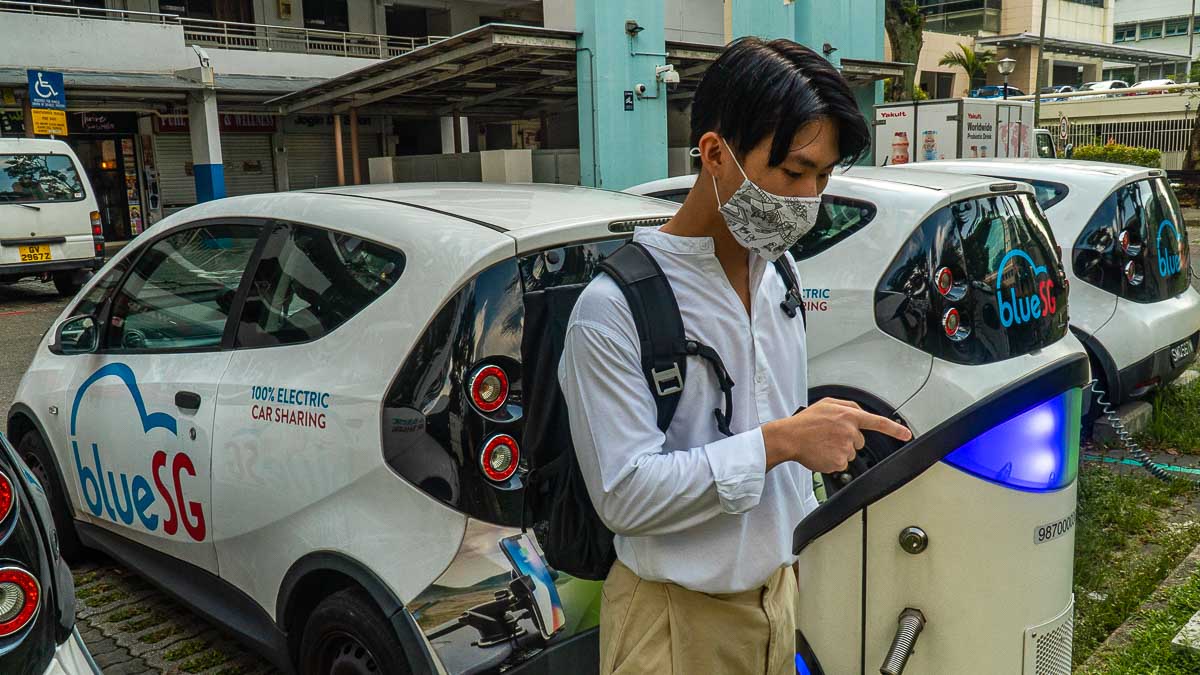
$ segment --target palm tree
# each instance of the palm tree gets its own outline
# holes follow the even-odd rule
[[[990,51],[978,51],[971,47],[963,44],[959,44],[959,52],[951,51],[944,54],[939,62],[939,66],[958,67],[965,71],[972,86],[977,81],[985,79],[989,69],[995,62],[995,53]]]

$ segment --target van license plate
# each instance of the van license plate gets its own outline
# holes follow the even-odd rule
[[[1170,353],[1172,368],[1176,367],[1181,363],[1189,359],[1193,354],[1192,340],[1188,339],[1172,347]]]
[[[53,260],[49,244],[22,246],[18,248],[20,262],[28,263],[29,262],[41,262]]]

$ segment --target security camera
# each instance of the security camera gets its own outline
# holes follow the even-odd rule
[[[677,89],[680,83],[680,77],[673,64],[662,65],[656,67],[656,78],[660,81],[664,83],[668,91],[673,91]]]
[[[645,98],[648,88],[646,84],[641,83],[637,83],[634,90],[636,95],[640,98]]]
[[[191,47],[199,61],[201,67],[205,68],[210,67],[211,63],[210,58],[206,51],[197,45],[193,44],[189,46]]]

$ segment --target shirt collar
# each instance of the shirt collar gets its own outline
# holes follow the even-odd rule
[[[643,244],[667,252],[679,254],[714,254],[714,243],[712,237],[684,237],[663,232],[657,227],[645,227],[635,230],[633,240]]]

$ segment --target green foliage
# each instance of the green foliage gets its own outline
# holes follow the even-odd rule
[[[1154,168],[1161,168],[1161,150],[1129,146],[1113,143],[1108,143],[1103,145],[1098,144],[1078,146],[1074,149],[1073,159],[1104,162]]]
[[[915,86],[913,90],[912,97],[912,101],[924,101],[929,99],[929,95],[919,86]]]
[[[1187,81],[1193,83],[1200,82],[1200,62],[1198,62],[1193,64],[1189,72],[1187,77]]]
[[[996,61],[994,52],[988,51],[978,51],[971,47],[963,44],[959,44],[959,51],[950,51],[945,53],[939,62],[939,66],[950,67],[957,67],[963,69],[972,81],[986,77],[988,70]]]

